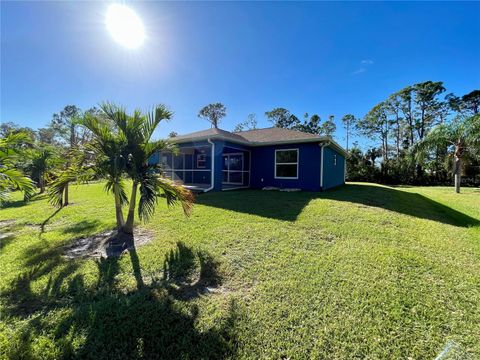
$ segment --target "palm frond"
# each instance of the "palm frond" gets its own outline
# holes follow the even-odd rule
[[[14,168],[9,168],[4,166],[0,166],[0,202],[8,201],[9,196],[9,192],[13,190],[19,190],[24,192],[27,199],[33,194],[34,190],[34,184],[32,180],[28,177],[24,175],[21,171]]]
[[[155,175],[156,174],[145,174],[140,183],[140,197],[138,207],[138,212],[139,218],[145,222],[153,216],[158,199],[159,184]]]
[[[129,202],[128,197],[126,193],[125,186],[125,184],[122,178],[116,178],[109,176],[106,183],[104,188],[107,193],[110,193],[115,194],[115,192],[118,192],[120,200],[120,203],[123,207],[123,205],[127,205]]]
[[[54,206],[58,207],[62,206],[63,195],[65,188],[69,183],[74,182],[79,183],[83,183],[87,182],[91,180],[95,177],[95,172],[93,168],[85,167],[79,167],[72,165],[64,171],[60,173],[56,179],[52,182],[47,190],[47,194],[49,198],[50,203]]]
[[[150,158],[153,154],[159,151],[173,151],[176,147],[175,145],[168,142],[164,140],[159,140],[151,142],[150,142],[144,145],[145,158]]]
[[[105,102],[100,105],[100,108],[108,119],[113,122],[114,125],[119,128],[122,132],[126,133],[128,116],[126,113],[125,108],[121,107],[109,102]]]
[[[144,124],[144,128],[145,140],[147,143],[151,138],[155,130],[161,121],[166,120],[170,120],[173,114],[165,105],[162,104],[155,106],[155,108],[147,114],[147,119]]]
[[[140,182],[140,197],[138,209],[139,218],[144,221],[146,221],[154,215],[155,207],[158,201],[158,197],[165,197],[168,206],[172,206],[180,202],[184,211],[185,215],[190,216],[195,198],[192,192],[180,185],[176,184],[171,180],[164,178],[153,172],[144,173],[144,176]]]

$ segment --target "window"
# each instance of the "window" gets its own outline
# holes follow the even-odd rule
[[[206,157],[205,153],[201,153],[197,155],[197,168],[206,168]]]
[[[298,149],[286,149],[284,150],[275,150],[275,178],[284,179],[298,179]]]
[[[333,155],[333,161],[335,167],[337,164],[337,155]]]

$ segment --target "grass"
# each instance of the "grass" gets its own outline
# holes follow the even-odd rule
[[[113,199],[102,191],[102,183],[72,187],[71,206],[58,211],[49,206],[45,198],[39,196],[26,205],[19,198],[0,211],[1,240],[0,247],[0,358],[56,359],[61,358],[218,358],[433,359],[449,343],[467,358],[480,358],[480,189],[465,189],[457,196],[450,187],[387,187],[369,184],[353,184],[325,193],[285,193],[248,190],[199,195],[191,218],[184,218],[180,208],[168,209],[162,202],[150,223],[137,225],[155,234],[152,242],[116,259],[88,259],[68,260],[62,257],[62,246],[70,244],[74,239],[111,229],[114,225]]]

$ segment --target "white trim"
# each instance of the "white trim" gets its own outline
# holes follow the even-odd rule
[[[249,154],[249,168],[248,173],[249,171],[248,180],[248,187],[252,186],[251,185],[251,177],[252,179],[251,170],[252,158],[251,154],[251,150],[248,150]]]
[[[324,146],[327,144],[320,144],[321,150],[320,168],[320,187],[322,191],[323,189],[323,171],[324,153]]]
[[[207,142],[211,144],[211,186],[203,191],[206,192],[207,192],[213,189],[214,188],[215,178],[215,174],[214,170],[215,166],[215,160],[214,156],[215,154],[215,143],[208,139]]]
[[[288,179],[293,180],[298,179],[299,175],[299,148],[291,148],[289,149],[275,149],[274,162],[274,179]],[[297,153],[297,162],[293,163],[294,162],[286,163],[277,163],[276,154],[280,151],[296,151]],[[278,177],[277,174],[277,165],[296,165],[297,169],[296,173],[296,177]]]

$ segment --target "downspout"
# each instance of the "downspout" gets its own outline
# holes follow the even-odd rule
[[[212,139],[207,139],[207,141],[210,145],[211,143],[211,186],[203,191],[206,192],[210,191],[214,188],[215,184],[215,156],[214,158],[215,152],[215,143],[210,140]]]
[[[321,146],[321,155],[320,172],[320,184],[321,192],[323,189],[323,173],[324,155],[324,147],[329,145],[329,142],[324,142],[319,144],[320,148]]]

